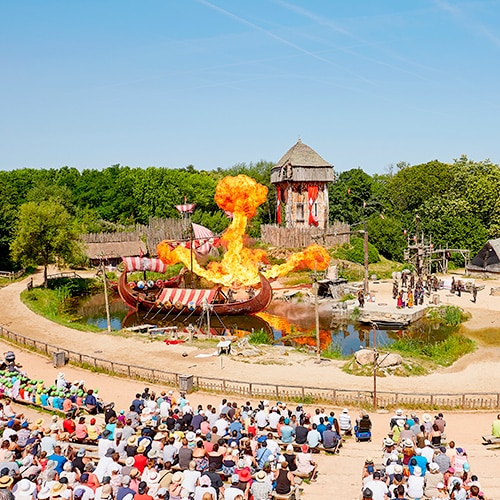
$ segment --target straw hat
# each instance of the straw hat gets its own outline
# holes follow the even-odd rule
[[[144,446],[140,445],[137,449],[137,454],[141,454],[144,453],[146,448]]]
[[[432,421],[432,418],[430,414],[426,413],[424,413],[422,417],[423,421],[427,423]]]
[[[265,471],[261,470],[262,471],[257,472],[255,476],[255,477],[258,482],[262,482],[266,479],[266,475]]]
[[[137,435],[133,435],[128,438],[127,443],[130,446],[137,446],[138,441],[138,437]]]
[[[51,489],[50,494],[53,497],[61,496],[61,494],[65,491],[67,487],[66,484],[65,484],[58,482],[54,484]]]
[[[132,478],[134,478],[140,475],[140,473],[138,469],[134,467],[130,470],[129,475]]]
[[[174,473],[172,477],[172,482],[177,483],[178,483],[182,482],[183,478],[184,477],[182,472],[180,471],[178,471]]]
[[[44,420],[43,418],[39,418],[35,423],[35,425],[37,425],[39,427],[43,425],[44,424]]]

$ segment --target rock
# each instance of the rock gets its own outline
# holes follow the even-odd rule
[[[378,366],[382,368],[393,366],[401,365],[403,360],[400,354],[394,353],[384,354],[386,353],[379,353]],[[374,351],[369,349],[361,349],[355,353],[355,356],[357,363],[363,366],[373,364],[374,360]]]
[[[387,355],[381,355],[379,358],[379,366],[381,367],[385,367],[401,365],[403,360],[401,355],[396,353],[390,353]]]
[[[373,364],[374,360],[374,351],[369,349],[362,349],[360,350],[355,352],[355,356],[357,363],[363,366],[370,364]]]

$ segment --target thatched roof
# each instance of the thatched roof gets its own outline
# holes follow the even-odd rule
[[[277,183],[287,181],[295,182],[306,181],[333,182],[334,178],[333,166],[327,162],[317,153],[299,139],[297,143],[289,149],[275,165],[271,171],[271,183]]]
[[[133,241],[114,241],[94,243],[85,243],[85,249],[87,257],[91,260],[94,260],[102,258],[113,258],[113,259],[130,256],[139,256],[141,253],[146,254],[147,250],[145,243],[139,240]]]
[[[500,238],[489,240],[480,251],[476,254],[467,267],[469,271],[483,272],[500,273]]]

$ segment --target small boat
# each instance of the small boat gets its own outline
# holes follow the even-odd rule
[[[216,287],[212,289],[198,289],[178,288],[182,280],[182,275],[177,276],[166,282],[160,283],[156,281],[128,282],[127,275],[130,271],[147,270],[163,273],[166,271],[166,266],[160,259],[147,259],[149,263],[144,267],[139,261],[145,259],[135,258],[124,258],[125,269],[119,279],[118,290],[123,301],[130,307],[136,310],[144,310],[150,313],[161,313],[168,314],[173,311],[175,315],[200,315],[209,310],[220,316],[230,316],[254,314],[265,310],[272,300],[272,289],[268,280],[260,273],[260,290],[258,294],[253,294],[246,300],[232,300],[224,294],[221,287]]]

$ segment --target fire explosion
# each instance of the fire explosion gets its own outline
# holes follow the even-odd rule
[[[266,261],[266,254],[264,250],[247,248],[244,244],[246,228],[249,220],[255,216],[257,209],[267,198],[268,189],[251,178],[245,175],[239,175],[235,177],[227,176],[218,183],[214,199],[220,208],[233,216],[232,222],[221,237],[221,242],[227,248],[220,262],[210,262],[206,268],[201,267],[193,258],[193,273],[214,283],[226,286],[250,286],[260,282],[259,271],[267,278],[276,278],[298,269],[314,269],[320,271],[328,268],[330,257],[324,248],[318,245],[312,245],[303,251],[293,254],[285,264],[269,266],[262,272],[260,268]],[[172,250],[167,241],[162,241],[157,248],[160,259],[168,265],[182,262],[188,269],[191,265],[191,251],[187,248],[179,246]]]

